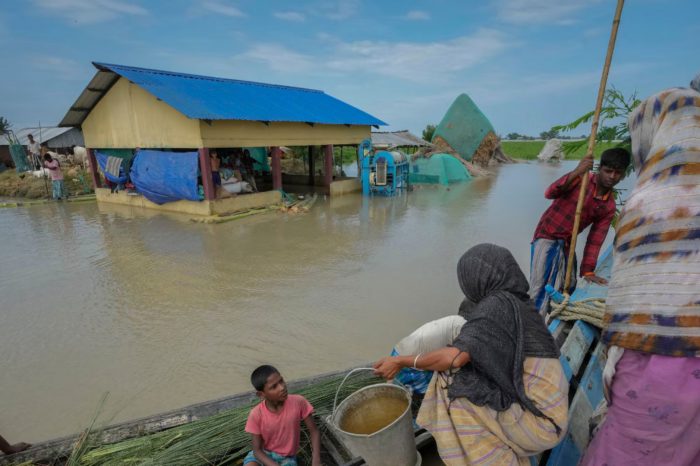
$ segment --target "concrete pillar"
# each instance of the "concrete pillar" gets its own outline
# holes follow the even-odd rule
[[[271,152],[271,166],[273,185],[273,190],[278,190],[282,189],[281,157],[282,152],[279,147],[272,147]]]
[[[93,149],[87,148],[87,152],[89,168],[90,173],[93,183],[95,189],[102,187],[101,181],[98,170],[98,166],[95,154]]]
[[[333,178],[333,145],[323,145],[324,157],[324,186],[329,187],[332,182]]]
[[[216,192],[212,177],[211,163],[208,148],[201,148],[198,150],[199,156],[199,163],[205,199],[208,200],[212,200],[216,199]]]

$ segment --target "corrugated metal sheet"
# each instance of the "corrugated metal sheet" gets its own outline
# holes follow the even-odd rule
[[[427,147],[432,146],[432,144],[414,135],[407,130],[402,131],[386,132],[372,132],[371,135],[372,146],[380,148],[393,147]]]
[[[13,132],[23,146],[29,144],[28,137],[29,133],[34,136],[35,141],[42,143],[46,142],[50,148],[69,147],[73,145],[84,145],[82,133],[79,129],[67,127],[29,127]],[[10,145],[4,136],[0,140],[0,145]]]
[[[338,124],[378,126],[387,124],[359,109],[317,90],[195,75],[101,63],[92,63],[100,70],[61,122],[61,126],[79,125],[97,102],[116,81],[115,76],[122,76],[171,106],[189,118],[207,120],[232,120],[302,122],[313,124]],[[112,76],[99,76],[104,73]]]
[[[59,124],[60,127],[80,126],[87,116],[97,103],[116,82],[119,78],[119,75],[108,70],[100,70],[95,75]]]

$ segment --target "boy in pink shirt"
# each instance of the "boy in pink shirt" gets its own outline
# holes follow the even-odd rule
[[[252,435],[253,450],[243,460],[243,466],[297,466],[296,455],[299,448],[301,427],[300,423],[303,420],[311,437],[312,451],[312,466],[320,466],[320,433],[311,415],[313,411],[312,405],[301,395],[288,395],[286,383],[278,370],[269,365],[263,365],[254,370],[251,376],[252,383],[262,401],[251,410],[244,430]]]

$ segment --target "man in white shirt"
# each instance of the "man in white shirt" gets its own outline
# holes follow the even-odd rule
[[[35,170],[39,170],[41,167],[40,158],[40,154],[41,150],[39,142],[34,140],[33,134],[28,134],[28,138],[29,142],[27,146],[29,154],[29,165],[33,167]]]

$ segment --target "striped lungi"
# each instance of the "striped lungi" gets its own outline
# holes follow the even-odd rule
[[[568,422],[568,385],[559,359],[527,357],[524,362],[523,380],[526,394],[544,414],[548,416],[562,429],[558,435],[555,426],[548,420],[523,409],[518,403],[514,403],[507,411],[499,412],[485,406],[476,406],[463,397],[450,401],[448,395],[446,373],[435,372],[416,420],[418,424],[427,429],[435,439],[441,459],[448,466],[480,465],[485,466],[526,466],[530,464],[528,457],[553,448],[565,435]]]
[[[532,242],[531,247],[530,286],[529,294],[540,314],[544,316],[549,312],[549,305],[550,299],[545,290],[545,285],[550,285],[556,290],[562,292],[565,280],[568,249],[564,240],[554,240],[539,238]],[[576,259],[575,256],[569,294],[573,293],[576,287]]]

